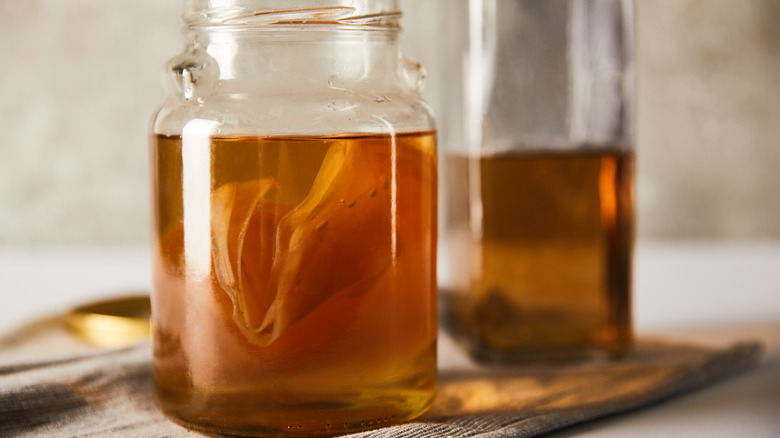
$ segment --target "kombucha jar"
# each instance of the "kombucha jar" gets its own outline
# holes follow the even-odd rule
[[[446,115],[445,124],[464,130],[444,136],[458,140],[445,144],[446,205],[445,232],[450,279],[442,299],[446,325],[475,358],[486,361],[550,361],[621,356],[632,346],[631,279],[634,226],[633,49],[633,3],[626,0],[516,0],[470,0],[450,35],[469,29],[462,42],[465,52],[453,64],[467,66],[459,72],[464,88],[462,111]]]
[[[186,48],[167,65],[168,96],[151,121],[153,372],[157,404],[171,420],[206,433],[273,436],[324,436],[347,433],[406,421],[419,415],[430,405],[436,389],[436,267],[437,175],[436,134],[432,113],[420,96],[424,70],[399,52],[400,13],[397,0],[190,0],[185,3]]]

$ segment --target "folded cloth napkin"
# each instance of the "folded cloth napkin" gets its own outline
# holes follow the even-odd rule
[[[483,367],[465,362],[454,365],[442,357],[439,394],[430,410],[415,422],[359,433],[352,437],[529,437],[593,419],[638,408],[716,382],[745,370],[756,363],[763,352],[759,343],[740,343],[724,349],[710,349],[641,341],[629,356],[619,361],[549,366]],[[152,390],[149,343],[133,347],[41,362],[0,365],[0,436],[38,437],[43,436],[68,436],[191,437],[204,436],[168,421],[155,407]]]

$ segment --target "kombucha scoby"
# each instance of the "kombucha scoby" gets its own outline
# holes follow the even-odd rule
[[[329,137],[154,137],[152,155],[155,211],[153,320],[154,330],[154,376],[159,404],[175,420],[206,425],[203,430],[251,430],[290,435],[332,435],[405,420],[418,416],[431,402],[435,391],[436,307],[436,161],[434,132],[391,135],[348,135]]]

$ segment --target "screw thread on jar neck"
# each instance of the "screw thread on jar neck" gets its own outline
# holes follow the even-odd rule
[[[226,27],[234,27],[257,30],[290,30],[347,29],[397,32],[400,28],[401,11],[397,0],[331,0],[324,4],[320,0],[186,0],[183,17],[187,31],[197,28]]]

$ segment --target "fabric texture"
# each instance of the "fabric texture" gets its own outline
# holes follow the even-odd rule
[[[454,351],[440,353],[440,384],[439,393],[431,409],[421,418],[413,422],[351,435],[355,437],[531,437],[585,421],[638,408],[718,381],[743,371],[756,363],[762,354],[762,345],[752,342],[740,343],[724,349],[709,349],[644,341],[639,343],[633,353],[619,361],[549,366],[479,366],[454,357]],[[0,436],[36,437],[45,436],[94,436],[197,437],[202,435],[169,421],[156,409],[153,396],[149,343],[127,348],[80,355],[61,359],[0,365]]]

